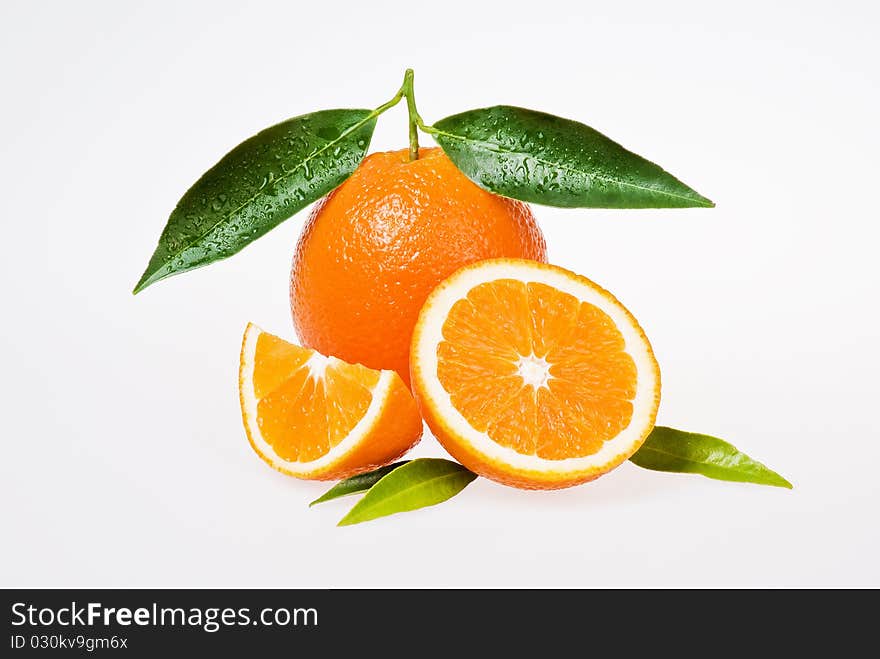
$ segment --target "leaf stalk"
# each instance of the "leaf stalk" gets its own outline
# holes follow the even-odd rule
[[[408,111],[409,143],[409,161],[418,160],[419,152],[418,129],[429,131],[418,112],[414,94],[414,69],[406,69],[403,82],[397,93],[388,101],[378,107],[371,113],[371,117],[377,117],[389,109],[395,106],[405,97]]]
[[[415,101],[413,84],[414,72],[411,68],[406,70],[402,88],[406,99],[409,118],[409,157],[410,161],[418,160],[419,154],[418,127],[422,122],[417,110]]]

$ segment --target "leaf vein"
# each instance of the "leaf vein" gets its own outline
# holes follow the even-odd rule
[[[165,261],[161,267],[151,274],[156,273],[180,256],[189,249],[196,245],[209,235],[221,224],[228,221],[243,209],[265,194],[264,190],[270,186],[266,185],[258,189],[256,193],[236,208],[218,219],[207,229],[168,258]],[[316,157],[334,145],[340,142],[346,137],[363,126],[368,122],[378,116],[374,110],[362,120],[342,132],[339,136],[308,156],[293,169],[275,179],[275,184],[284,181],[298,171]]]
[[[686,462],[696,465],[705,466],[711,466],[734,471],[735,468],[714,462],[702,461],[690,458],[674,453],[662,450],[655,447],[646,446],[642,446],[636,453],[648,452],[652,452],[667,456]],[[748,457],[738,452],[737,452],[737,456]]]
[[[658,194],[687,201],[700,201],[699,198],[675,193],[604,176],[576,169],[560,163],[552,162],[531,154],[519,152],[504,148],[496,143],[462,137],[433,127],[433,132],[452,139],[471,143],[488,151],[523,156],[530,158],[546,166],[559,168],[571,173],[578,174],[610,184],[614,184],[639,190]]]
[[[463,470],[450,473],[440,476],[436,476],[416,482],[394,493],[374,502],[366,502],[362,510],[367,511],[374,509],[378,505],[387,503],[395,500],[408,493],[424,485],[435,482],[453,478],[464,475]],[[366,503],[371,503],[367,506]]]

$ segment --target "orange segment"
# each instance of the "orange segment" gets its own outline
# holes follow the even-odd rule
[[[267,333],[262,333],[258,336],[256,353],[258,360],[254,373],[254,385],[255,393],[259,398],[263,398],[285,381],[305,363],[311,355],[311,351],[289,343]]]
[[[431,294],[421,312],[411,348],[413,390],[428,425],[451,454],[477,473],[523,487],[561,487],[589,480],[615,467],[632,454],[651,430],[659,402],[659,371],[649,344],[637,322],[615,298],[589,280],[558,267],[517,259],[493,259],[465,267],[448,278]]]
[[[529,309],[532,327],[533,352],[537,355],[544,356],[560,343],[564,343],[572,332],[577,320],[580,303],[574,296],[564,293],[544,284],[532,282],[527,285],[529,297]]]
[[[486,433],[493,441],[502,446],[508,447],[521,454],[534,454],[537,446],[536,426],[537,422],[537,409],[535,392],[532,388],[519,386],[519,390],[508,403],[503,407],[495,418],[489,421]]]
[[[249,324],[245,332],[241,353],[239,386],[243,418],[250,442],[257,453],[272,466],[286,473],[303,478],[336,479],[390,462],[404,453],[420,438],[422,425],[416,405],[400,377],[392,371],[377,371],[331,357],[326,357],[315,351],[288,343]]]
[[[372,390],[378,382],[378,373],[372,370],[347,364],[342,361],[330,365],[325,372],[324,384],[329,392],[326,401],[326,408],[328,428],[328,438],[330,446],[335,446],[345,438],[366,413],[372,400]]]
[[[531,349],[532,344],[527,287],[521,282],[513,280],[499,280],[494,282],[474,287],[467,295],[467,299],[471,302],[479,329],[484,332],[484,340],[491,339],[500,342],[511,356],[528,353]],[[444,325],[444,336],[448,330],[455,337],[454,328],[459,324],[458,314],[452,314]],[[463,328],[466,333],[470,328]]]

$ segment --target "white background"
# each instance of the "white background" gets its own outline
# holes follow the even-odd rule
[[[3,337],[0,586],[880,586],[880,433],[878,429],[878,224],[880,84],[876,2],[535,2],[287,2],[273,3],[7,2],[0,9]],[[228,261],[160,283],[135,298],[130,294],[177,199],[200,174],[240,140],[286,117],[324,108],[376,106],[394,93],[407,66],[415,68],[418,105],[427,122],[466,109],[506,102],[582,120],[668,169],[718,204],[715,210],[626,211],[535,209],[547,236],[551,261],[589,276],[615,293],[639,318],[654,345],[664,375],[660,423],[725,437],[795,482],[791,491],[644,471],[628,464],[593,484],[554,493],[520,492],[481,479],[444,505],[355,527],[334,527],[352,500],[306,508],[327,487],[275,474],[251,452],[240,424],[236,378],[241,333],[249,320],[292,340],[286,277],[304,212]],[[406,145],[405,111],[400,106],[380,119],[372,150],[400,149]],[[428,435],[414,455],[445,455]]]

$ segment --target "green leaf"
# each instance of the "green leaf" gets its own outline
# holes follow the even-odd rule
[[[338,109],[321,111],[293,118],[266,129],[237,146],[201,177],[183,196],[170,216],[154,253],[142,277],[134,289],[134,294],[160,280],[231,256],[303,208],[331,191],[352,174],[366,153],[376,122],[376,112],[364,109]]]
[[[560,207],[629,208],[712,207],[713,203],[690,188],[655,164],[629,151],[590,127],[574,121],[535,111],[509,106],[497,106],[468,111],[442,119],[432,127],[426,127],[457,167],[478,185],[492,192],[524,201]]]
[[[356,475],[340,481],[324,494],[320,497],[309,504],[310,507],[323,502],[369,490],[373,485],[390,472],[399,467],[407,463],[409,461],[401,461],[384,466],[369,472]]]
[[[792,489],[792,484],[777,473],[746,455],[724,440],[706,435],[686,432],[659,426],[654,428],[646,441],[630,459],[634,464],[647,469],[670,472],[693,473],[720,480],[754,483]]]
[[[444,459],[420,458],[411,461],[395,469],[378,481],[337,525],[342,526],[356,524],[396,513],[409,511],[437,504],[447,500],[459,492],[478,476],[457,463]]]

